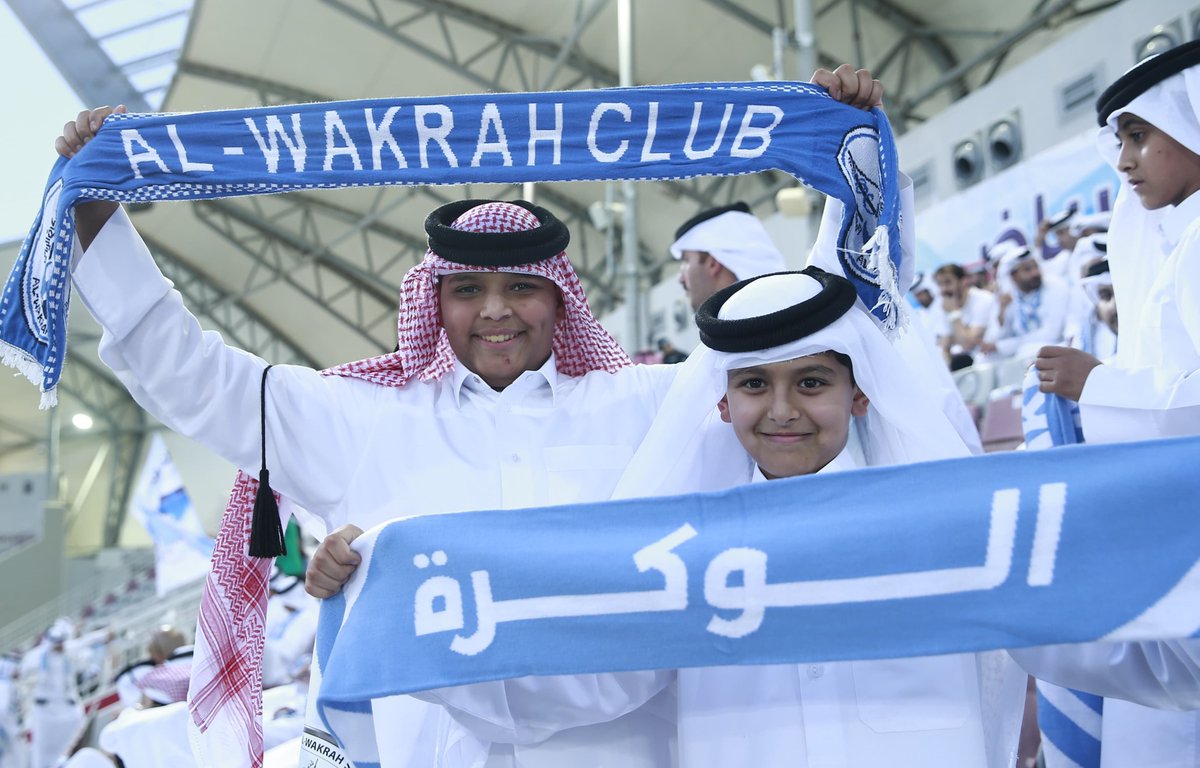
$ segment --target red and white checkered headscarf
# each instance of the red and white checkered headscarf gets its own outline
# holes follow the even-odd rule
[[[263,748],[262,721],[262,660],[270,559],[248,557],[247,552],[257,481],[245,473],[239,473],[218,535],[200,609],[189,693],[193,747],[199,756],[220,756],[222,765],[262,766]],[[438,282],[440,275],[458,272],[509,272],[541,276],[554,282],[561,292],[565,313],[556,327],[552,343],[558,373],[575,377],[597,370],[613,372],[632,363],[624,351],[592,315],[581,283],[564,252],[532,264],[513,267],[483,267],[458,264],[427,250],[422,263],[408,271],[402,283],[398,328],[399,345],[395,352],[333,367],[321,374],[361,379],[383,386],[401,387],[416,376],[420,381],[438,380],[454,367],[455,357],[440,321]],[[489,202],[470,209],[452,222],[452,229],[480,233],[525,232],[541,225],[532,212],[507,202]],[[233,763],[234,756],[246,755]]]
[[[192,664],[191,659],[181,659],[157,665],[137,679],[136,686],[149,698],[156,703],[162,705],[184,701],[187,695]]]

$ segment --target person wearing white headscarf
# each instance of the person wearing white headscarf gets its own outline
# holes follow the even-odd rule
[[[320,610],[319,602],[305,591],[303,581],[293,576],[281,575],[271,581],[272,594],[268,602],[268,620],[263,659],[263,688],[286,685],[292,681],[292,672],[300,660],[311,652],[315,638]]]
[[[20,663],[18,659],[7,657],[0,657],[0,768],[18,768],[23,765],[23,745],[21,737],[19,714],[19,695],[17,681],[20,670]]]
[[[996,299],[991,292],[975,286],[962,265],[948,262],[939,266],[933,274],[941,298],[930,309],[931,321],[940,354],[953,371],[973,363],[984,334],[996,313]]]
[[[1073,296],[1080,296],[1081,306],[1068,324],[1067,337],[1069,346],[1083,351],[1103,361],[1110,360],[1116,353],[1118,326],[1118,317],[1109,265],[1106,258],[1098,258],[1086,265],[1084,273],[1073,290]],[[1088,242],[1085,237],[1080,243]]]
[[[803,271],[769,275],[736,284],[713,295],[696,314],[703,344],[686,362],[633,466],[651,468],[623,479],[618,496],[648,496],[729,487],[728,468],[737,468],[733,484],[764,481],[769,478],[960,457],[970,452],[933,396],[863,308],[848,281],[811,266]],[[986,768],[1009,768],[1014,761],[1024,701],[1026,675],[1002,652],[904,659],[798,665],[716,667],[677,670],[679,768],[863,766]],[[772,405],[767,416],[747,427],[732,404],[736,388],[766,391]],[[830,410],[806,410],[808,393],[796,393],[784,404],[787,383],[829,396]],[[782,383],[769,371],[783,363]]]
[[[22,661],[22,676],[30,678],[34,681],[30,711],[31,755],[30,768],[50,768],[58,762],[83,724],[84,718],[77,681],[76,667],[65,647],[72,634],[73,627],[69,621],[60,619],[46,631],[43,642],[26,654]]]
[[[1122,178],[1107,239],[1107,253],[1121,326],[1115,359],[1104,363],[1078,350],[1050,346],[1040,351],[1037,363],[1042,390],[1079,401],[1086,441],[1108,442],[1200,434],[1200,193],[1200,74],[1200,42],[1191,42],[1141,62],[1111,85],[1097,101],[1100,152]],[[1018,656],[1031,672],[1054,683],[1163,708],[1200,710],[1200,641],[1097,644],[1027,651]],[[1158,712],[1109,697],[1103,711],[1102,765],[1195,766],[1200,759],[1200,712]]]
[[[919,306],[926,309],[932,306],[938,293],[938,289],[933,273],[919,273],[916,277],[913,287],[909,291]]]
[[[1085,350],[1091,353],[1088,325],[1095,319],[1096,305],[1082,287],[1082,279],[1093,264],[1106,259],[1106,247],[1107,233],[1080,237],[1072,251],[1064,256],[1068,266],[1061,272],[1068,289],[1068,307],[1063,336],[1063,345]],[[1115,349],[1115,336],[1111,336],[1111,340]]]
[[[915,304],[913,308],[913,316],[919,323],[931,340],[936,338],[937,332],[935,317],[935,308],[939,291],[933,272],[925,272],[917,275],[914,284],[909,292]]]
[[[74,754],[63,764],[61,768],[118,768],[117,764],[112,756],[100,750],[90,747],[85,747]]]
[[[1119,315],[1125,323],[1114,364],[1096,367],[1098,361],[1072,356],[1059,360],[1054,353],[1039,365],[1045,386],[1080,402],[1088,442],[1106,442],[1200,433],[1200,285],[1200,195],[1184,194],[1200,183],[1200,117],[1200,69],[1193,64],[1154,81],[1154,69],[1200,57],[1195,43],[1190,43],[1144,62],[1126,75],[1125,99],[1101,115],[1103,125],[1098,139],[1101,153],[1122,177],[1108,237],[1108,252]],[[1158,168],[1137,153],[1152,138],[1173,149],[1173,160]],[[1171,184],[1174,193],[1142,199]],[[1176,182],[1176,175],[1190,172],[1198,178]],[[1139,83],[1143,86],[1138,92],[1128,90]],[[1154,82],[1144,82],[1147,71]]]
[[[1107,232],[1111,219],[1111,211],[1099,211],[1084,213],[1072,208],[1060,212],[1040,223],[1034,243],[1033,249],[1045,273],[1068,283],[1078,276],[1078,257],[1074,252],[1083,238]],[[1052,232],[1057,240],[1057,247],[1052,249],[1046,245],[1046,236]]]
[[[694,310],[715,291],[741,280],[783,270],[785,265],[783,256],[760,221],[744,201],[703,211],[682,224],[677,230],[670,251],[673,257],[681,262],[680,281]]]
[[[1069,233],[1076,241],[1073,245],[1078,246],[1078,240],[1084,237],[1107,232],[1111,224],[1112,211],[1096,211],[1091,213],[1080,214],[1073,218],[1069,225]]]
[[[1028,247],[1006,240],[989,251],[989,259],[996,263],[996,276],[998,292],[997,308],[980,346],[981,351],[1002,358],[1031,356],[1044,344],[1062,342],[1069,304],[1069,293],[1065,284],[1049,276],[1043,276],[1039,262]]]

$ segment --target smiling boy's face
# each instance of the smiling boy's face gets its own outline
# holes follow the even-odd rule
[[[440,317],[451,347],[458,359],[494,389],[501,391],[526,371],[537,370],[550,357],[556,324],[565,315],[560,293],[554,282],[539,276],[508,272],[469,272],[446,275],[439,284]]]
[[[1116,170],[1124,176],[1147,210],[1154,210],[1170,205],[1177,205],[1200,189],[1200,157],[1150,123],[1131,113],[1125,113],[1118,118],[1117,134],[1121,146]]]
[[[722,419],[732,425],[739,440],[767,478],[772,479],[816,473],[831,461],[846,447],[851,416],[865,416],[869,400],[854,383],[851,370],[832,353],[825,352],[783,362],[736,369],[728,373],[727,394],[718,405]]]

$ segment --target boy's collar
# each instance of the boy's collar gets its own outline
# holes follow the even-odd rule
[[[459,360],[455,359],[451,382],[456,404],[462,406],[462,392],[464,388],[489,396],[498,396],[508,390],[497,391],[493,389],[479,376],[470,370]],[[550,389],[552,400],[557,390],[559,379],[555,354],[552,352],[544,364],[536,370],[523,372],[510,387],[517,385],[521,380],[529,376],[535,376],[545,381]]]
[[[1187,227],[1195,220],[1200,217],[1200,192],[1194,193],[1177,206],[1173,207],[1166,211],[1160,220],[1160,226],[1162,234],[1170,249],[1174,248],[1178,243]]]
[[[847,444],[839,454],[821,469],[813,474],[821,474],[848,471],[864,467],[866,464],[856,432],[853,421],[851,425],[850,437]],[[755,464],[751,483],[766,482],[770,480],[765,476],[759,466]]]

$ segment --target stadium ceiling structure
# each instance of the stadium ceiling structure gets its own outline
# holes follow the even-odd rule
[[[813,64],[832,68],[843,61],[865,65],[884,82],[887,111],[898,131],[923,121],[1115,2],[1111,0],[680,0],[332,0],[174,0],[152,4],[131,0],[6,0],[87,105],[126,103],[131,110],[190,111],[357,98],[554,90],[714,80],[808,79]],[[520,186],[359,188],[191,203],[154,203],[130,211],[160,265],[205,327],[221,332],[227,342],[275,362],[319,367],[392,350],[395,343],[395,315],[401,277],[424,254],[424,216],[442,202],[465,197],[521,198]],[[60,390],[65,410],[86,409],[109,435],[105,460],[112,476],[102,545],[115,544],[145,433],[158,425],[137,407],[97,357],[98,330],[82,310],[73,312],[69,360]],[[772,173],[637,184],[635,277],[643,290],[674,270],[667,249],[676,225],[703,208],[745,199],[760,214],[772,213],[777,191],[796,184],[787,174]],[[623,255],[622,187],[593,183],[537,184],[536,201],[554,210],[572,229],[571,255],[598,315],[623,303],[631,270]],[[31,452],[53,455],[55,446],[28,384],[0,382],[0,456]],[[182,26],[179,46],[125,45],[164,27]]]

